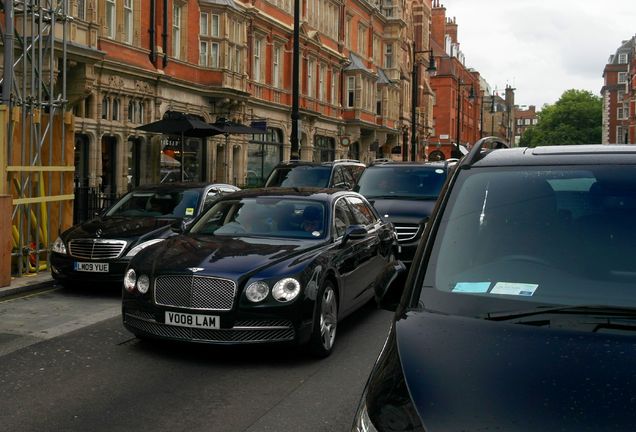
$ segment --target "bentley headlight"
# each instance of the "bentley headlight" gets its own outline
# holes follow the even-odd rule
[[[126,257],[132,257],[134,256],[143,249],[147,247],[162,241],[164,241],[164,239],[153,239],[142,243],[136,246],[129,251],[126,255]]]
[[[61,238],[59,236],[54,242],[51,247],[51,251],[61,254],[67,254],[67,250],[65,245]]]
[[[136,273],[134,269],[128,269],[125,274],[124,277],[124,288],[129,292],[133,292],[137,279]]]
[[[246,288],[245,293],[247,299],[251,302],[256,303],[261,301],[265,299],[269,292],[269,286],[265,282],[259,281],[252,283]]]
[[[292,278],[286,278],[277,282],[274,286],[272,290],[272,294],[275,299],[280,302],[288,302],[296,298],[300,292],[300,283],[296,279]]]
[[[150,280],[148,276],[144,274],[141,274],[137,280],[137,290],[142,294],[144,294],[148,292],[150,285]]]
[[[369,417],[366,405],[367,404],[363,401],[361,406],[358,411],[356,415],[355,420],[353,431],[356,432],[377,432],[377,430],[374,426]]]

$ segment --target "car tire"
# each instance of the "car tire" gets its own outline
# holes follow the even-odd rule
[[[335,343],[338,320],[338,302],[333,283],[327,280],[319,291],[316,301],[316,308],[314,316],[314,322],[312,334],[309,343],[309,350],[311,354],[317,357],[322,358],[329,356],[333,349]]]

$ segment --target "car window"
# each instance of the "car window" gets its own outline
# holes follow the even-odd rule
[[[353,176],[348,166],[342,166],[341,172],[342,172],[343,181],[347,188],[350,189],[355,185],[355,181]]]
[[[200,191],[196,189],[191,190],[171,191],[158,190],[154,191],[150,190],[134,191],[124,196],[112,207],[106,213],[107,216],[158,217],[177,218],[181,218],[189,216],[194,216],[199,200]]]
[[[299,165],[290,167],[279,167],[274,170],[267,182],[266,187],[328,187],[331,173],[331,167],[324,166]]]
[[[436,199],[439,195],[447,176],[446,170],[440,167],[420,166],[416,166],[402,167],[397,166],[393,167],[383,167],[369,168],[364,171],[358,183],[357,191],[369,199],[376,197],[402,197],[411,199]]]
[[[333,170],[333,174],[331,182],[331,186],[333,187],[337,187],[341,188],[350,186],[346,184],[346,180],[344,176],[344,171],[342,167],[340,166],[335,166]]]
[[[340,237],[344,235],[347,227],[355,223],[354,221],[354,217],[349,206],[344,198],[342,198],[337,201],[335,205],[334,218],[334,226],[336,237]]]
[[[350,197],[352,196],[346,198],[351,206],[352,211],[354,218],[356,224],[363,225],[371,225],[375,223],[376,219],[372,209],[362,200],[358,197]]]
[[[322,202],[298,198],[260,198],[246,198],[234,200],[224,199],[216,202],[189,231],[194,234],[206,234],[240,236],[259,236],[289,238],[310,238],[317,239],[326,237],[328,222],[328,211]]]
[[[620,306],[636,306],[632,288],[636,280],[636,231],[633,226],[636,215],[636,167],[615,165],[610,167],[555,167],[463,170],[458,178],[441,221],[425,277],[424,285],[455,294],[466,294],[563,304],[608,304]]]

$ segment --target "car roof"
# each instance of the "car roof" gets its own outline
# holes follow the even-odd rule
[[[454,161],[383,161],[379,162],[375,162],[366,169],[377,168],[381,168],[392,167],[390,168],[402,167],[407,168],[417,166],[421,167],[442,168],[447,168],[451,165],[457,163]]]
[[[327,167],[339,164],[366,166],[365,164],[358,160],[346,159],[338,159],[333,161],[320,162],[316,162],[300,160],[292,160],[280,162],[275,168],[283,167],[304,166],[325,166]]]
[[[234,188],[238,189],[236,186],[228,184],[220,183],[194,182],[170,182],[172,183],[151,184],[141,185],[132,190],[133,192],[138,191],[156,191],[154,190],[165,191],[184,190],[193,189],[204,189],[210,187],[223,187]]]
[[[540,166],[563,165],[586,165],[609,164],[636,164],[636,146],[631,145],[601,144],[586,144],[582,145],[542,146],[533,148],[523,147],[518,147],[506,149],[482,150],[479,154],[473,154],[473,158],[467,157],[460,162],[460,166],[464,167],[515,166],[526,166],[535,165]]]
[[[241,198],[262,197],[309,198],[324,201],[330,201],[342,195],[351,195],[362,196],[357,193],[347,190],[331,188],[311,188],[307,187],[301,188],[275,187],[270,187],[266,188],[245,189],[227,195],[223,198]]]

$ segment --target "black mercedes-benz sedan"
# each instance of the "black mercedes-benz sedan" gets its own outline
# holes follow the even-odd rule
[[[127,266],[131,258],[144,248],[175,234],[170,225],[192,220],[222,195],[240,190],[235,185],[214,183],[171,183],[169,184],[141,186],[125,195],[112,206],[101,214],[90,220],[72,227],[61,234],[51,246],[51,274],[56,281],[66,286],[89,286],[96,283],[121,284]]]
[[[138,337],[221,344],[276,342],[293,342],[304,345],[317,356],[326,357],[333,349],[338,321],[377,296],[381,296],[404,266],[396,260],[397,240],[392,225],[383,221],[364,197],[354,192],[331,189],[302,189],[273,188],[241,191],[221,198],[180,235],[144,249],[131,260],[124,280],[123,299],[123,325]]]

